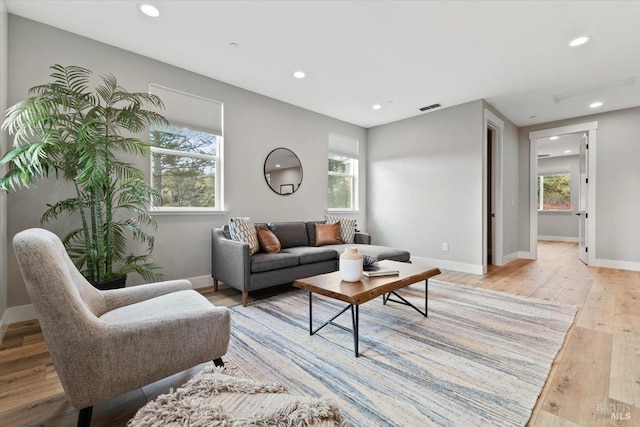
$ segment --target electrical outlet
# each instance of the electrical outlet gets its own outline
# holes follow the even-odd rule
[[[443,243],[442,248],[442,249],[444,252],[448,252],[449,251],[449,247],[448,243]]]

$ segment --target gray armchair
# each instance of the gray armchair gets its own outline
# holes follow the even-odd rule
[[[93,406],[114,396],[140,387],[212,359],[217,366],[222,365],[222,356],[226,353],[230,335],[230,312],[227,308],[214,306],[204,296],[193,290],[188,280],[176,280],[105,291],[96,290],[77,270],[68,256],[59,238],[51,232],[41,229],[30,229],[18,233],[12,241],[30,297],[38,315],[41,327],[55,367],[69,402],[80,410],[78,425],[89,425]]]

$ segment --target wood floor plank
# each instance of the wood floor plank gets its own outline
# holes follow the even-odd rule
[[[613,334],[610,383],[609,397],[620,402],[640,407],[640,316],[616,316]]]
[[[612,333],[614,325],[615,302],[616,296],[614,285],[606,283],[597,280],[593,282],[593,287],[585,302],[577,321],[577,325],[586,328],[598,330],[604,332]]]
[[[13,373],[29,369],[41,365],[45,365],[51,361],[46,343],[42,342],[32,344],[24,345],[20,347],[0,350],[0,377]]]
[[[570,340],[566,345],[564,353],[550,387],[543,401],[543,410],[582,426],[591,427],[602,427],[604,421],[596,417],[596,411],[597,405],[606,402],[608,398],[608,385],[612,334],[579,327],[575,327]]]

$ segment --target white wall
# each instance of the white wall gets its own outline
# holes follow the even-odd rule
[[[5,192],[0,192],[0,319],[3,319],[7,305],[7,256],[9,244],[7,237],[7,196]],[[7,104],[7,77],[8,29],[8,16],[4,0],[0,1],[0,124],[4,121]],[[0,153],[6,153],[8,145],[8,140],[6,132],[0,131]],[[0,169],[0,174],[4,174],[6,168]]]
[[[483,101],[479,100],[373,128],[368,129],[368,227],[373,235],[373,243],[398,247],[408,250],[416,257],[438,260],[475,271],[482,268],[483,190]],[[449,243],[449,252],[442,252],[442,243]]]
[[[340,121],[129,52],[22,18],[9,15],[9,105],[26,98],[29,87],[49,81],[50,65],[55,64],[84,66],[99,74],[112,73],[119,79],[119,83],[130,91],[147,91],[150,82],[224,102],[225,120],[225,203],[228,214],[158,215],[154,260],[161,265],[166,279],[205,276],[210,275],[210,228],[226,223],[230,216],[248,216],[259,222],[291,220],[322,220],[327,207],[327,181],[328,133],[333,132],[359,139],[366,148],[366,132],[364,128]],[[46,203],[57,201],[66,190],[61,182],[42,182],[37,190],[26,190],[9,194],[8,231],[10,236],[25,228],[37,226]],[[286,196],[277,195],[268,187],[263,175],[264,161],[269,152],[278,147],[289,148],[298,155],[304,170],[303,184],[295,194]],[[8,265],[8,303],[10,307],[30,303],[14,257],[11,253]],[[366,230],[365,214],[363,210],[352,215],[358,220],[359,228]],[[361,150],[361,176],[366,177],[366,150]],[[139,165],[147,172],[150,167],[149,159],[139,159]],[[360,198],[366,204],[366,182],[362,182]],[[61,235],[63,231],[60,225],[52,224],[50,228]]]
[[[640,107],[632,108],[532,126],[520,129],[520,224],[519,243],[522,251],[529,251],[529,216],[530,209],[528,197],[529,189],[529,132],[539,130],[595,121],[598,121],[596,160],[596,260],[605,260],[599,264],[610,266],[619,265],[629,268],[640,268],[640,224],[638,213],[640,209],[640,169],[639,165],[640,153]]]
[[[557,238],[557,240],[577,241],[578,237],[578,217],[574,214],[578,211],[579,203],[579,191],[580,169],[579,156],[575,155],[571,156],[564,156],[549,158],[542,158],[538,160],[538,175],[551,175],[556,174],[569,173],[571,178],[570,187],[570,195],[571,211],[538,211],[538,236],[546,238]]]

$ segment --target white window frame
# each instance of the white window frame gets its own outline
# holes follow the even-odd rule
[[[356,212],[359,208],[358,204],[359,184],[359,172],[358,149],[359,139],[333,133],[329,133],[329,150],[327,164],[328,167],[328,160],[333,157],[348,158],[351,162],[351,173],[344,173],[328,171],[328,176],[346,177],[351,180],[350,208],[345,207],[335,208],[326,207],[328,212]],[[336,143],[340,144],[341,140],[347,146],[345,150],[336,149]]]
[[[206,123],[199,125],[182,124],[178,121],[172,120],[171,116],[167,117],[170,128],[181,128],[216,136],[217,146],[216,148],[217,156],[195,153],[187,151],[175,150],[158,147],[151,145],[150,149],[151,153],[150,172],[150,183],[153,187],[153,154],[159,154],[208,160],[214,164],[215,168],[215,198],[215,206],[201,207],[191,207],[157,206],[151,205],[150,211],[154,213],[225,213],[224,206],[224,187],[223,183],[224,177],[224,133],[223,129],[224,117],[224,104],[219,101],[161,86],[151,83],[149,91],[153,94],[153,87],[157,88],[163,91],[169,91],[179,96],[183,96],[185,101],[192,99],[197,102],[202,101],[214,103],[220,105],[220,123],[214,126],[217,130],[208,129]],[[164,114],[164,110],[160,110],[159,113]]]

